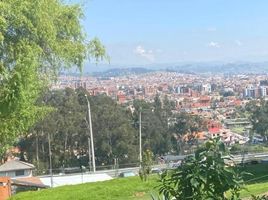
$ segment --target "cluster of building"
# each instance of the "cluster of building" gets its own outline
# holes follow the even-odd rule
[[[132,101],[135,99],[143,99],[147,101],[153,101],[156,94],[167,95],[171,100],[179,101],[183,98],[203,98],[203,96],[208,96],[211,98],[218,98],[222,96],[235,96],[239,99],[256,98],[268,96],[268,83],[266,75],[235,75],[231,76],[223,75],[208,75],[184,74],[173,72],[154,72],[138,75],[133,75],[114,77],[99,77],[85,76],[81,77],[73,76],[60,76],[57,82],[50,87],[53,89],[63,89],[67,87],[75,89],[81,87],[87,89],[90,94],[93,95],[105,94],[116,100],[120,103],[127,103]]]
[[[120,104],[124,104],[131,105],[134,99],[144,100],[148,102],[153,102],[156,95],[159,95],[162,100],[166,97],[175,103],[175,108],[174,112],[184,111],[192,114],[199,115],[207,119],[208,123],[213,124],[213,126],[208,126],[208,131],[197,137],[203,138],[219,136],[229,144],[237,142],[244,143],[249,139],[241,136],[241,133],[237,134],[226,124],[226,121],[232,118],[235,111],[238,106],[243,106],[249,101],[254,98],[265,98],[268,94],[268,75],[223,75],[219,74],[215,75],[203,74],[185,74],[174,72],[153,72],[138,75],[131,75],[115,77],[96,77],[86,76],[82,77],[68,76],[61,76],[55,84],[50,87],[54,90],[69,87],[75,89],[81,87],[85,88],[91,95],[95,95],[104,94],[111,97]],[[244,135],[249,129],[251,124],[246,124],[243,130]],[[238,126],[242,125],[238,123]]]
[[[255,98],[253,99],[260,98],[266,98],[268,95],[268,82],[267,80],[263,80],[261,81],[257,84],[253,85],[254,84],[248,85],[247,85],[243,92],[243,97],[246,98]]]

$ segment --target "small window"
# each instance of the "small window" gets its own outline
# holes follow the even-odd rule
[[[19,171],[15,171],[15,175],[17,176],[21,176],[25,175],[24,170],[17,170]]]

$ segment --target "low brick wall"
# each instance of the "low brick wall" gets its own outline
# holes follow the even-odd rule
[[[6,177],[0,177],[0,200],[7,200],[11,195],[11,182],[10,178]]]

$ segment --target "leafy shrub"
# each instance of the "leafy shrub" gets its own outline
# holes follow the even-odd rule
[[[142,160],[141,167],[139,171],[139,175],[142,181],[147,181],[148,178],[150,173],[151,173],[151,170],[153,162],[153,154],[148,148],[143,154]]]
[[[160,195],[163,195],[163,199],[168,200],[184,200],[188,199],[199,200],[223,200],[227,199],[236,200],[240,199],[240,191],[243,187],[244,182],[239,171],[230,160],[226,161],[223,157],[227,152],[224,144],[219,139],[215,139],[207,142],[200,148],[196,151],[194,155],[186,158],[181,166],[174,170],[168,171],[162,174],[161,181],[159,188]],[[229,198],[226,197],[227,190],[231,194]]]

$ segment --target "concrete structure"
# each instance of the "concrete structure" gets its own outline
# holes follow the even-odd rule
[[[112,178],[112,177],[105,173],[97,174],[99,173],[93,174],[88,174],[84,173],[86,174],[82,174],[64,175],[54,175],[52,178],[53,183],[53,187],[55,187],[67,185],[73,185],[85,183],[102,181],[111,180]],[[39,177],[42,183],[51,187],[51,176],[42,176],[40,177]]]

